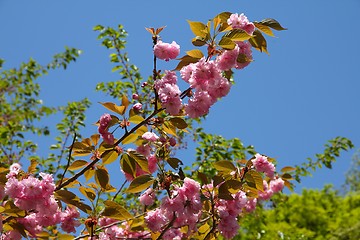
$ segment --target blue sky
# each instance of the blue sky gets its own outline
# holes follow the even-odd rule
[[[0,57],[6,59],[5,68],[17,66],[32,57],[41,63],[47,63],[55,53],[62,52],[65,46],[80,48],[84,52],[76,63],[71,65],[66,71],[56,71],[41,79],[42,88],[42,98],[45,104],[58,105],[88,97],[94,104],[88,115],[88,124],[95,122],[105,110],[95,102],[111,100],[94,90],[97,82],[117,80],[118,76],[111,72],[112,65],[108,61],[108,53],[96,39],[97,35],[92,29],[97,24],[114,27],[122,23],[129,34],[127,49],[131,62],[139,67],[144,78],[151,74],[152,68],[151,38],[145,27],[166,27],[162,34],[163,40],[167,42],[176,41],[181,47],[181,54],[193,48],[190,42],[192,35],[186,20],[205,21],[224,11],[244,13],[253,21],[268,18],[276,19],[289,30],[281,32],[275,32],[276,38],[267,38],[270,55],[254,52],[254,62],[246,69],[235,74],[235,85],[228,96],[213,106],[204,126],[208,132],[220,134],[228,138],[239,137],[246,145],[253,144],[259,152],[276,158],[281,166],[299,164],[316,153],[321,152],[326,141],[337,136],[349,137],[359,149],[360,143],[359,109],[360,97],[359,59],[360,49],[357,45],[360,35],[357,21],[360,8],[360,0],[336,1],[287,1],[283,0],[267,1],[178,1],[173,3],[169,1],[44,1],[20,1],[0,0],[0,20],[1,24]],[[320,170],[315,172],[313,178],[307,178],[296,188],[308,187],[320,188],[327,182],[339,187],[343,182],[345,173],[349,167],[354,150],[343,155],[334,166],[333,170]],[[171,69],[175,66],[175,62],[161,62],[159,68]],[[181,153],[181,157],[190,162],[193,155],[190,147],[189,151]],[[97,130],[90,129],[90,134]]]

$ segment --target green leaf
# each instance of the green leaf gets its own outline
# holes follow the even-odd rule
[[[204,55],[201,50],[195,49],[189,51],[187,51],[186,54],[191,57],[201,59],[203,56],[204,58]]]
[[[130,184],[127,190],[125,191],[128,193],[137,193],[142,191],[146,189],[153,184],[154,180],[152,176],[150,175],[142,175],[137,177],[130,183]]]
[[[271,28],[279,31],[283,30],[287,30],[287,29],[282,27],[279,22],[274,19],[268,18],[266,19],[265,19],[261,21],[260,20],[260,24],[267,26]]]
[[[221,161],[214,162],[213,165],[216,170],[220,172],[224,172],[229,173],[236,170],[236,168],[233,164],[233,163],[227,160],[219,160]]]
[[[88,162],[84,160],[76,160],[69,166],[68,170],[73,170],[71,171],[76,170],[82,168],[88,164]]]
[[[188,127],[188,125],[184,119],[179,117],[172,117],[174,118],[170,118],[169,120],[173,126],[174,126],[179,129],[184,129]]]
[[[109,175],[106,169],[104,168],[97,168],[95,171],[95,179],[96,183],[97,183],[103,188],[101,189],[106,189],[109,183]]]

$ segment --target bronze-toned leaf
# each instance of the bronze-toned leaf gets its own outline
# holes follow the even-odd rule
[[[85,176],[86,181],[88,181],[94,176],[95,172],[95,170],[90,168],[91,169],[88,169],[84,174],[84,178]]]
[[[224,36],[232,40],[233,41],[244,41],[250,39],[252,36],[248,34],[248,33],[240,29],[235,29],[231,30],[227,33]]]
[[[94,201],[96,197],[96,194],[94,190],[90,188],[87,188],[83,186],[80,186],[79,189],[80,192],[91,201]]]
[[[201,50],[197,49],[192,49],[194,50],[187,51],[186,54],[191,57],[201,59],[203,56],[204,58],[204,55]]]
[[[255,27],[261,31],[262,32],[272,37],[274,37],[274,35],[270,27],[267,26],[260,23],[254,22]]]
[[[95,171],[95,179],[96,183],[97,183],[103,188],[101,189],[106,189],[106,188],[109,183],[109,175],[106,169],[104,168],[97,168]]]
[[[124,172],[129,174],[130,175],[134,177],[135,176],[136,168],[136,163],[134,159],[129,157],[130,156],[126,153],[125,153],[123,154],[122,154],[120,162],[121,168]]]
[[[37,165],[37,160],[35,158],[31,158],[30,160],[30,164],[28,168],[28,173],[33,174],[31,173],[35,173]]]
[[[192,57],[187,55],[186,55],[181,58],[180,57],[180,61],[177,66],[174,70],[180,70],[185,66],[189,65],[191,63],[195,63],[199,61],[199,59],[197,58]]]
[[[206,43],[206,42],[205,38],[198,36],[196,36],[196,37],[192,39],[192,44],[195,46],[200,47],[205,45]]]
[[[245,175],[246,182],[250,187],[255,188],[261,191],[264,191],[263,186],[263,179],[261,175],[261,174],[254,170],[249,170]]]
[[[183,165],[182,161],[177,158],[169,158],[166,160],[172,168],[176,170],[177,168],[178,170],[179,165]]]
[[[72,170],[76,170],[84,167],[89,163],[87,161],[83,160],[75,160],[75,161],[71,163],[68,169],[74,171]]]
[[[216,170],[220,172],[222,172],[229,173],[236,170],[236,168],[232,162],[227,160],[219,160],[221,161],[214,162],[213,165]]]
[[[233,198],[230,192],[229,191],[227,182],[225,182],[221,184],[218,191],[218,197],[221,199],[229,200],[233,200]]]
[[[136,177],[130,184],[126,192],[131,193],[137,193],[142,191],[146,189],[153,184],[154,180],[152,176],[150,175],[143,175]]]
[[[279,22],[274,19],[268,18],[266,19],[265,19],[259,22],[263,25],[267,26],[271,28],[279,31],[283,30],[287,30],[287,29],[282,27]]]
[[[119,154],[115,149],[114,150],[103,152],[105,153],[101,155],[102,160],[103,164],[109,164],[113,162],[118,158]]]
[[[129,144],[135,142],[138,138],[139,135],[136,133],[132,133],[128,135],[121,143],[124,145]]]
[[[124,114],[126,109],[125,106],[119,106],[114,103],[110,102],[100,102],[100,104],[101,104],[106,108],[111,111],[116,113],[122,115]]]
[[[296,168],[295,167],[287,166],[285,168],[284,166],[281,170],[281,172],[285,172],[283,173],[287,172],[291,172],[296,170]]]
[[[198,22],[187,20],[190,26],[190,28],[194,34],[195,36],[199,36],[204,38],[207,39],[208,37],[208,32],[207,27],[204,23],[200,22]]]
[[[138,165],[140,166],[140,168],[146,172],[149,172],[148,166],[148,162],[147,158],[143,155],[135,151],[128,151],[129,157],[133,158]]]
[[[104,216],[105,216],[118,220],[123,220],[132,219],[133,217],[124,207],[113,201],[107,200],[103,203],[105,204],[105,208],[102,214]]]
[[[179,129],[184,129],[188,127],[188,125],[184,119],[179,117],[172,117],[174,118],[170,118],[169,120],[173,126],[174,126]]]
[[[142,116],[138,115],[134,115],[132,116],[127,120],[130,122],[136,124],[138,124],[144,121],[145,120]]]
[[[259,30],[255,30],[253,34],[253,37],[249,39],[250,44],[256,49],[262,52],[268,53],[267,48],[267,44],[266,40],[263,36],[261,32]]]
[[[91,136],[91,139],[94,146],[96,146],[98,143],[100,139],[100,135],[99,134],[95,134]]]
[[[234,41],[233,41],[229,38],[225,36],[223,36],[220,40],[218,44],[220,44],[218,45],[224,49],[228,50],[232,50],[234,49],[236,45]]]

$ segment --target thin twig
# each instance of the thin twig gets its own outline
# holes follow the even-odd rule
[[[127,220],[117,221],[112,223],[98,228],[95,230],[94,231],[95,233],[100,231],[111,227],[116,225],[121,224],[128,221],[128,220],[132,220],[130,219],[125,219]],[[74,239],[74,240],[78,240],[83,238],[88,237],[91,235],[89,234],[84,234],[79,236],[75,238]],[[137,215],[132,218],[133,219],[139,218],[140,217],[146,214],[144,213]]]
[[[66,136],[65,136],[63,144],[61,150],[58,161],[58,165],[54,173],[55,176],[59,170],[61,165],[60,165],[62,157],[63,157],[65,150],[66,146],[66,142],[67,142],[70,135],[70,128],[67,132]]]
[[[114,201],[119,193],[121,192],[127,181],[128,180],[125,180],[118,191],[117,192],[114,196],[113,195],[112,201]]]
[[[74,134],[74,136],[70,149],[68,159],[67,165],[64,171],[60,180],[59,185],[61,185],[64,178],[65,174],[68,169],[68,168],[70,165],[71,157],[73,146],[77,136],[75,132]]]
[[[165,233],[170,227],[171,229],[171,227],[175,221],[176,217],[175,212],[173,213],[173,217],[172,219],[169,223],[163,230],[156,240],[160,240]]]

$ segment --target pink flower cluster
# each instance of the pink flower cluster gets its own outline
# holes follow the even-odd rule
[[[248,19],[243,13],[239,15],[240,14],[234,13],[236,14],[231,14],[231,15],[227,21],[227,22],[232,28],[237,29],[241,29],[243,30],[250,35],[252,35],[255,30],[255,25],[251,22]]]
[[[236,44],[235,48],[231,50],[225,50],[217,57],[216,61],[217,65],[220,70],[230,70],[231,68],[242,69],[249,65],[252,60],[252,54],[251,45],[249,42],[245,42],[237,41]],[[240,57],[243,61],[241,62],[237,61]]]
[[[260,200],[266,200],[270,199],[273,195],[274,194],[281,191],[284,187],[284,182],[281,178],[277,178],[275,179],[271,179],[269,183],[265,180],[263,180],[263,187],[264,191],[259,191],[258,195]]]
[[[107,144],[114,144],[114,139],[115,141],[113,134],[108,131],[111,120],[112,119],[110,114],[106,113],[100,117],[100,124],[98,130],[101,135],[101,136]]]
[[[180,96],[181,92],[177,84],[177,77],[175,72],[171,71],[165,71],[165,76],[158,80],[157,79],[154,86],[158,93],[158,95],[163,107],[165,107],[167,113],[171,114],[172,115],[177,115],[181,109],[182,107],[182,102]]]
[[[148,212],[145,218],[145,220],[149,229],[154,232],[162,231],[167,224],[172,223],[172,227],[165,232],[163,239],[174,239],[175,235],[179,239],[186,238],[186,234],[182,234],[179,230],[182,226],[188,226],[188,235],[197,230],[196,224],[200,218],[202,206],[200,198],[200,184],[189,178],[185,178],[182,187],[175,187],[171,192],[171,197],[166,196],[162,200],[160,207]]]
[[[270,178],[273,178],[275,169],[275,167],[273,163],[269,162],[267,157],[259,154],[258,152],[255,156],[255,159],[252,160],[253,166],[254,166],[256,171],[265,173],[266,176]]]
[[[42,179],[40,180],[32,176],[29,176],[20,180],[16,177],[20,169],[19,164],[15,164],[10,168],[10,172],[7,176],[8,179],[5,186],[5,194],[14,200],[14,204],[20,209],[32,212],[23,218],[19,218],[18,222],[24,225],[31,237],[36,237],[36,234],[41,233],[44,227],[60,224],[62,229],[67,232],[75,232],[75,227],[79,226],[80,222],[74,219],[79,217],[79,213],[76,208],[68,207],[63,213],[61,210],[57,202],[54,197],[55,184],[52,175],[43,173],[39,173]],[[8,231],[4,236],[17,235],[17,234]],[[13,236],[14,239],[18,239]]]
[[[153,204],[154,204],[156,197],[154,190],[152,188],[148,188],[139,198],[140,203],[142,203],[144,205],[149,206]]]
[[[138,164],[136,164],[135,175],[137,177],[146,174],[150,173],[154,173],[157,169],[158,165],[157,164],[158,160],[155,155],[156,145],[159,141],[159,138],[155,133],[151,132],[145,132],[142,136],[144,143],[136,148],[136,151],[138,153],[144,156],[148,161],[148,168],[149,172],[144,171]],[[122,170],[125,175],[125,178],[129,181],[133,181],[134,177],[128,173],[127,173]],[[131,149],[128,149],[128,151],[135,151],[135,150]]]
[[[137,232],[131,231],[130,225],[126,222],[124,222],[119,226],[115,225],[107,228],[102,232],[100,233],[98,238],[95,238],[101,240],[122,239],[139,239],[148,238],[149,236],[149,232],[145,231],[135,231]],[[107,217],[103,217],[99,219],[99,226],[102,227],[107,226],[113,223],[117,222],[118,221]]]
[[[158,41],[156,45],[154,47],[154,53],[156,57],[163,60],[168,61],[171,59],[174,59],[179,55],[180,51],[180,47],[174,40],[171,44],[162,42],[163,41]]]
[[[103,114],[100,118],[99,124],[98,131],[101,135],[104,140],[107,144],[114,144],[114,138],[113,134],[108,131],[109,125],[112,119],[111,115],[106,113],[107,114]]]
[[[231,84],[227,79],[222,76],[222,72],[214,60],[207,61],[204,57],[196,63],[192,63],[182,68],[180,71],[181,76],[183,80],[189,83],[191,88],[195,89],[195,93],[193,95],[189,100],[185,108],[186,113],[189,117],[194,118],[200,117],[205,115],[208,113],[209,109],[217,100],[219,98],[226,96],[230,90]]]
[[[228,200],[220,199],[216,204],[215,208],[216,208],[220,218],[220,221],[218,227],[220,232],[226,239],[230,239],[234,237],[238,232],[239,226],[237,219],[238,215],[241,213],[248,202],[245,192],[240,191],[233,195],[234,200]]]

